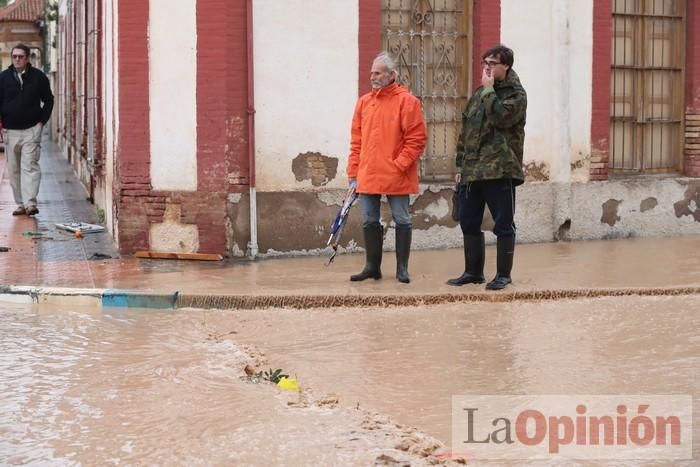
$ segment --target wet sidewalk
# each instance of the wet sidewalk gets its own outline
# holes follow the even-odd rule
[[[143,259],[120,257],[108,233],[87,234],[81,239],[54,226],[58,222],[98,222],[99,217],[86,192],[55,145],[45,140],[41,162],[43,174],[38,206],[41,212],[33,218],[10,215],[15,208],[7,175],[4,153],[0,153],[0,245],[11,249],[0,253],[0,289],[22,288],[123,289],[146,293],[174,293],[180,297],[179,306],[232,307],[292,306],[298,307],[436,303],[453,301],[530,299],[625,294],[700,293],[700,236],[517,245],[513,274],[514,284],[501,292],[485,292],[482,284],[453,287],[444,284],[447,278],[459,275],[463,269],[462,250],[414,251],[410,259],[411,284],[399,284],[394,277],[395,261],[393,252],[384,252],[383,280],[351,283],[348,277],[362,268],[364,255],[339,255],[330,267],[325,266],[327,256],[263,259],[252,262],[245,259],[231,259],[215,263],[205,262]],[[489,280],[495,273],[495,247],[487,247],[486,275]]]

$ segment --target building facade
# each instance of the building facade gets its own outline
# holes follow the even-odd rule
[[[16,1],[0,9],[0,69],[4,69],[11,65],[10,55],[13,47],[20,42],[30,47],[30,63],[40,69],[44,69],[45,59],[45,0],[16,0]]]
[[[415,246],[422,248],[457,246],[462,242],[459,227],[450,217],[454,151],[465,101],[480,82],[480,51],[502,42],[515,50],[515,67],[529,95],[524,162],[528,182],[519,189],[516,218],[519,242],[700,233],[700,30],[700,5],[685,0],[437,0],[345,0],[341,1],[277,0],[62,0],[59,5],[57,123],[61,145],[89,190],[123,253],[139,250],[222,253],[233,256],[317,253],[324,248],[330,224],[345,193],[350,122],[356,98],[369,90],[369,69],[373,57],[383,48],[398,58],[400,78],[422,101],[430,136],[421,164],[421,192],[412,198]],[[362,237],[358,212],[351,215],[342,246],[354,249]],[[387,245],[393,245],[393,228],[389,224]]]

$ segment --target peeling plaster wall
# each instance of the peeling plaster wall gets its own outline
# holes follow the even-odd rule
[[[547,183],[526,184],[518,193],[516,220],[519,242],[543,242],[555,240],[585,240],[614,238],[692,235],[700,235],[700,211],[697,203],[700,199],[700,182],[694,179],[680,178],[648,179],[563,184]]]
[[[346,186],[345,170],[349,148],[350,122],[357,97],[358,81],[358,0],[320,2],[313,0],[256,0],[253,5],[255,39],[254,52],[256,122],[255,127],[256,149],[256,175],[258,192],[311,189],[316,177],[297,176],[293,171],[293,161],[300,155],[310,153],[337,159],[337,176],[323,184],[337,188]]]
[[[199,235],[197,225],[181,223],[181,205],[170,204],[166,205],[165,212],[162,223],[154,223],[150,225],[149,234],[149,244],[152,251],[174,253],[196,253],[199,248]]]
[[[227,218],[230,219],[230,224],[227,229],[227,244],[230,245],[230,255],[236,257],[241,257],[245,256],[248,242],[250,238],[250,197],[248,193],[233,193],[228,195],[227,202]],[[270,228],[269,222],[262,222],[269,228]]]
[[[514,66],[528,94],[528,112],[526,130],[524,162],[526,168],[529,164],[537,170],[527,175],[530,180],[551,180],[555,182],[588,181],[588,165],[590,158],[590,139],[592,86],[592,0],[528,0],[528,7],[524,9],[522,0],[501,0],[502,42],[512,48],[516,54]]]
[[[516,211],[517,240],[521,243],[659,236],[700,235],[700,180],[685,178],[646,179],[603,182],[571,183],[531,182],[518,188]],[[260,256],[295,255],[312,255],[324,252],[331,222],[339,208],[345,193],[344,189],[324,189],[316,192],[264,192],[258,194],[259,222],[258,221]],[[462,236],[459,224],[451,219],[452,187],[436,185],[422,185],[420,195],[410,197],[414,225],[413,249],[462,247]],[[243,256],[248,233],[247,196],[238,196],[229,199],[229,214],[233,220],[232,226],[233,256]],[[340,251],[357,251],[363,244],[359,206],[352,209],[341,243]],[[489,244],[496,240],[491,231],[493,223],[487,208],[482,226]],[[390,223],[386,227],[384,249],[389,251],[394,249],[394,226]],[[391,219],[389,206],[384,201],[381,208],[383,222]]]
[[[693,179],[674,179],[670,178],[658,181],[636,180],[602,183],[576,184],[572,186],[573,197],[571,206],[585,206],[585,209],[577,209],[576,216],[572,218],[571,239],[606,238],[613,238],[643,236],[667,236],[700,234],[700,214],[697,203],[700,183]],[[601,221],[603,204],[611,200],[617,200],[617,220],[612,226]],[[650,198],[655,199],[657,204],[649,210]]]

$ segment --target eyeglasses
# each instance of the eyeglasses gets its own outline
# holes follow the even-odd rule
[[[497,65],[501,64],[501,62],[491,61],[490,61],[485,60],[481,62],[483,68],[484,67],[493,68]]]
[[[12,58],[16,60],[25,59],[26,57],[26,55],[12,55]]]

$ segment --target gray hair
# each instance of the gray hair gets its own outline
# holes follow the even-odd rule
[[[398,73],[396,69],[396,62],[387,51],[383,51],[377,55],[374,60],[382,62],[390,73],[397,75]]]

